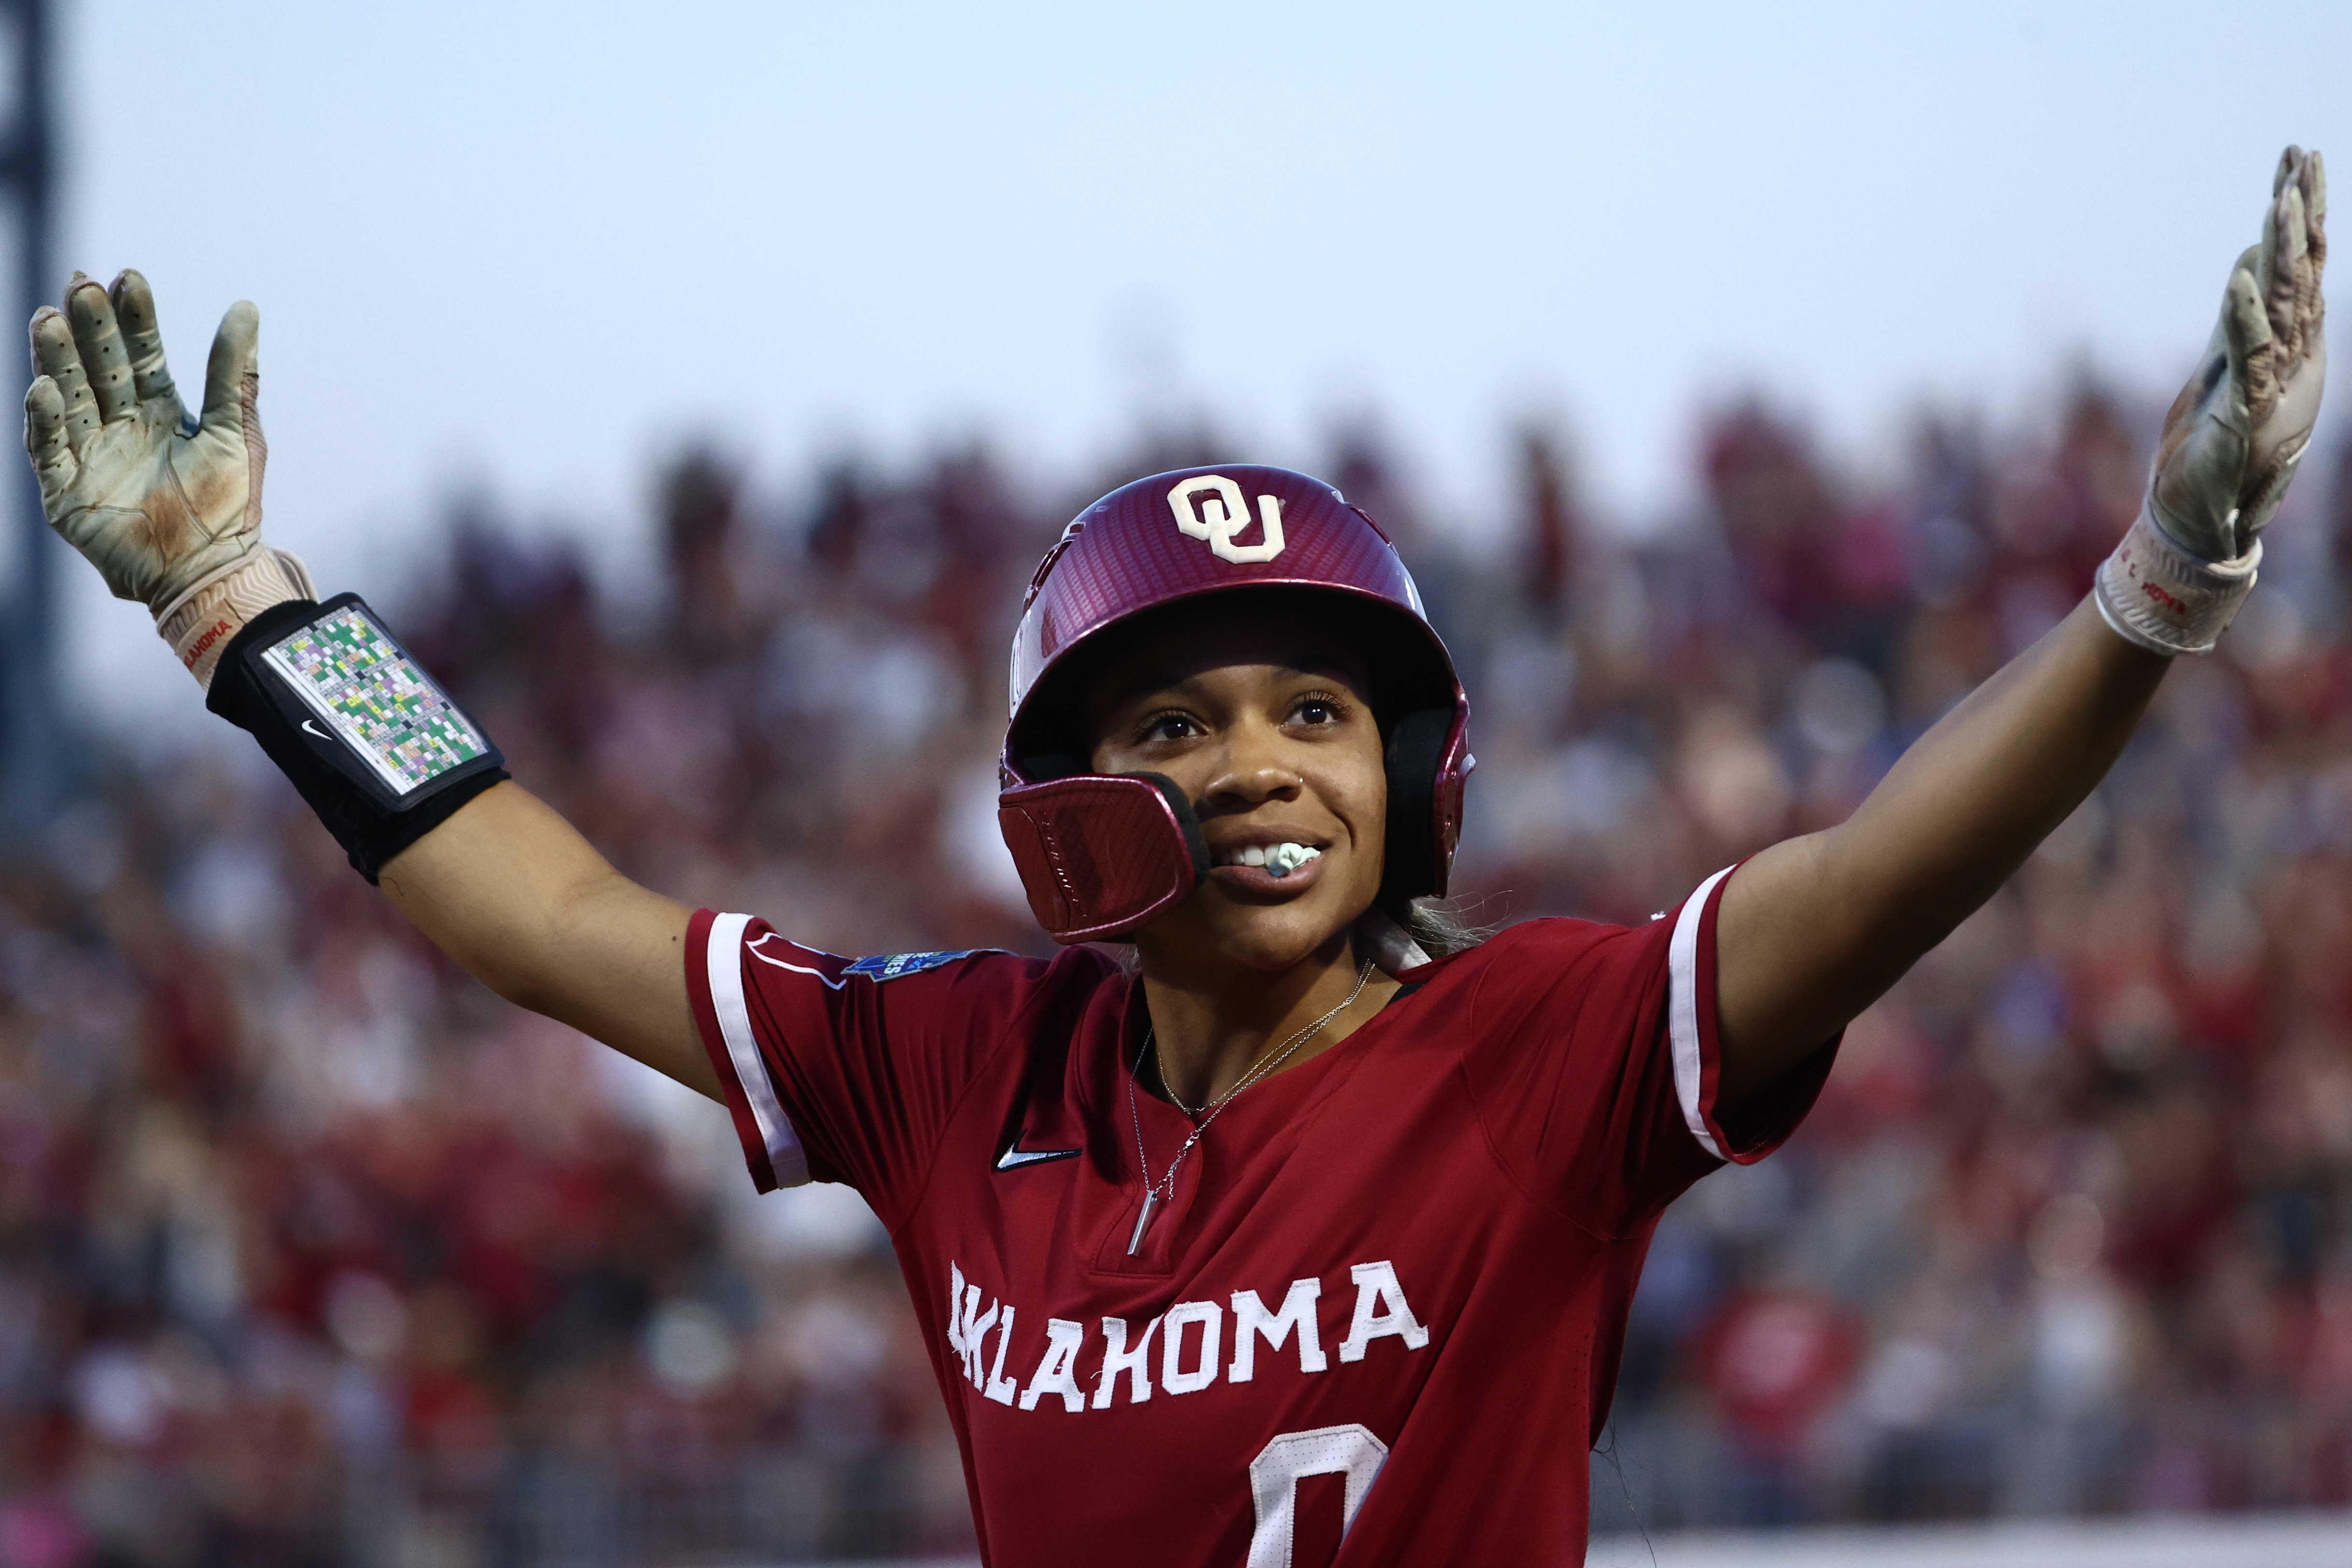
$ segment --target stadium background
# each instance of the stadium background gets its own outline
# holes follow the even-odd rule
[[[1275,58],[1315,48],[1376,91],[1328,124],[1271,93],[1265,59],[1213,73],[1142,142],[1118,100],[1139,40],[1032,19],[1009,46],[935,15],[926,47],[844,33],[751,48],[751,12],[723,13],[727,72],[786,59],[761,107],[848,174],[726,164],[730,101],[680,64],[705,37],[608,7],[348,22],[265,5],[220,24],[156,5],[67,7],[67,264],[146,268],[184,373],[210,310],[244,292],[264,304],[272,534],[371,595],[544,793],[635,877],[846,952],[1036,943],[992,817],[1004,638],[1033,563],[1073,510],[1118,480],[1184,461],[1268,456],[1328,475],[1398,535],[1478,705],[1464,912],[1486,924],[1562,911],[1637,921],[1772,837],[1836,820],[1931,718],[2071,605],[2136,504],[2151,437],[2280,140],[2352,143],[2284,100],[2223,139],[2179,133],[2204,51],[2199,8],[2005,9],[1938,38],[1824,5],[1778,29],[1702,9],[1600,40],[1265,21]],[[954,1556],[971,1539],[953,1449],[882,1237],[837,1189],[754,1200],[718,1110],[484,994],[393,920],[250,749],[210,725],[143,626],[68,561],[73,804],[0,866],[0,1563],[495,1564]],[[2274,530],[2263,587],[2221,656],[2177,670],[2125,763],[1996,901],[1854,1026],[1821,1110],[1782,1155],[1706,1181],[1660,1227],[1594,1487],[1596,1529],[1675,1533],[1812,1524],[2294,1514],[2352,1503],[2352,476],[2319,452]],[[1337,269],[1268,252],[1217,208],[1178,269],[1068,243],[1275,192],[1368,247]],[[224,82],[247,94],[236,178],[152,149],[223,111]],[[681,338],[682,300],[718,300],[744,339]],[[2283,101],[2334,55],[2310,45],[2274,63]],[[717,182],[774,178],[782,197],[703,201]],[[1043,110],[1074,79],[1089,138]],[[2055,176],[2096,132],[2097,178]]]
[[[836,1191],[752,1200],[719,1110],[486,994],[403,928],[267,769],[240,751],[122,747],[5,891],[0,1112],[1,1546],[29,1534],[146,1563],[322,1559],[360,1539],[398,1561],[629,1561],[952,1551],[968,1532],[954,1452],[881,1235]],[[2000,896],[1855,1026],[1820,1110],[1780,1157],[1706,1180],[1662,1225],[1638,1302],[1597,1496],[1603,1523],[1683,1526],[2304,1508],[2352,1503],[2352,653],[2343,639],[2352,481],[2306,474],[2259,597],[2219,658],[2181,668],[2116,773]],[[1559,911],[1639,921],[1727,860],[1845,812],[1925,722],[2067,609],[2136,503],[2154,408],[2085,384],[2049,426],[2000,441],[1959,420],[1922,424],[1895,485],[1856,487],[1762,404],[1730,410],[1706,429],[1701,511],[1640,546],[1595,528],[1554,445],[1527,437],[1510,550],[1486,567],[1451,552],[1374,442],[1342,438],[1323,469],[1396,531],[1481,702],[1465,910],[1486,923]],[[1102,482],[1230,448],[1205,434],[1137,450],[1031,505],[974,449],[906,473],[835,468],[807,508],[778,510],[693,452],[666,471],[659,613],[624,631],[575,552],[467,512],[383,604],[529,780],[639,879],[715,907],[757,909],[838,952],[1039,945],[993,837],[1003,633],[1039,548]]]

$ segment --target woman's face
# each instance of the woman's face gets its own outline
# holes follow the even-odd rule
[[[1210,854],[1210,873],[1192,897],[1135,934],[1147,965],[1225,963],[1277,973],[1314,954],[1372,905],[1382,879],[1386,815],[1384,753],[1361,661],[1338,631],[1263,602],[1254,614],[1245,605],[1210,605],[1147,629],[1108,657],[1088,687],[1087,710],[1096,742],[1091,764],[1102,773],[1159,772],[1173,780],[1193,804]]]

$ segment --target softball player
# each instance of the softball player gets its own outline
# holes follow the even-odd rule
[[[2174,656],[2209,651],[2256,580],[2261,538],[2315,426],[2323,376],[2324,185],[2318,156],[2287,151],[2258,245],[2232,268],[2211,345],[2168,418],[2146,506],[2076,611],[1929,730],[1849,820],[1718,872],[1644,927],[1537,919],[1474,942],[1427,907],[1445,889],[1470,770],[1468,702],[1402,561],[1369,515],[1307,476],[1239,464],[1158,475],[1118,489],[1076,519],[1037,570],[1013,643],[1000,819],[1035,915],[1064,950],[1051,962],[986,951],[841,958],[793,942],[790,915],[692,911],[628,882],[506,773],[496,747],[355,595],[319,599],[299,561],[261,543],[255,310],[240,302],[223,321],[194,417],[175,392],[143,279],[83,279],[35,318],[26,437],[50,521],[123,597],[143,601],[219,714],[253,733],[370,880],[484,983],[724,1101],[758,1184],[850,1183],[889,1227],[961,1447],[983,1557],[998,1564],[1577,1563],[1585,1550],[1587,1452],[1606,1415],[1628,1307],[1658,1214],[1711,1168],[1760,1158],[1790,1132],[1821,1088],[1843,1026],[1993,892],[2115,761]]]

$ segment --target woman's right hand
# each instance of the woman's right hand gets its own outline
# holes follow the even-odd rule
[[[109,290],[78,272],[68,286],[64,310],[44,307],[29,323],[36,377],[26,396],[26,439],[49,524],[97,567],[114,595],[147,604],[162,634],[201,682],[208,682],[213,662],[237,628],[269,604],[312,595],[307,574],[293,557],[263,549],[259,536],[265,445],[257,416],[257,311],[243,300],[226,311],[211,348],[200,418],[190,420],[166,364],[152,291],[141,274],[126,269]]]
[[[79,273],[68,286],[64,310],[46,306],[32,318],[30,331],[37,375],[26,397],[26,437],[49,523],[98,567],[115,596],[142,601],[158,612],[202,577],[249,552],[257,544],[265,447],[256,409],[257,311],[240,300],[224,317],[211,352],[201,419],[190,424],[165,361],[151,289],[140,273],[125,270],[109,290]]]

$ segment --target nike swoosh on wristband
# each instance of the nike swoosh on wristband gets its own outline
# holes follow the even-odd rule
[[[1017,1141],[1000,1153],[993,1167],[997,1172],[1004,1172],[1030,1165],[1074,1157],[1083,1152],[1077,1148],[1056,1150],[1024,1150],[1018,1147]]]

